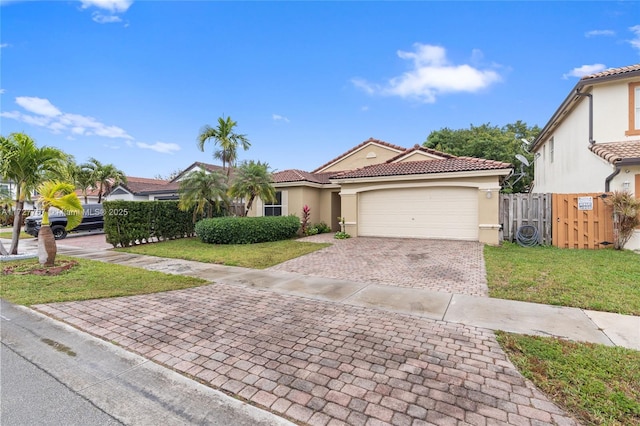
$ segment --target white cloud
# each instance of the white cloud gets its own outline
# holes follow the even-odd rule
[[[3,94],[7,91],[5,89],[0,88],[0,94]]]
[[[35,97],[17,97],[15,101],[20,106],[26,110],[32,113],[49,117],[53,117],[57,116],[61,114],[60,110],[54,106],[46,99]]]
[[[31,114],[26,114],[19,111],[0,112],[0,116],[29,124],[35,126],[48,128],[53,134],[69,133],[69,135],[98,136],[110,138],[133,139],[126,131],[116,126],[112,126],[106,125],[92,117],[71,113],[62,112],[47,99],[35,97],[17,97],[15,101],[18,105]]]
[[[82,5],[81,9],[95,8],[102,9],[99,11],[92,12],[92,20],[100,24],[118,23],[123,21],[118,15],[126,12],[133,2],[133,0],[80,0]],[[101,11],[107,11],[109,13],[104,13]]]
[[[588,37],[607,36],[615,36],[615,31],[611,30],[592,30],[585,33],[585,37],[590,38]]]
[[[110,23],[115,23],[122,22],[122,20],[119,16],[115,15],[104,15],[99,12],[94,12],[92,15],[92,19],[93,21],[101,24]]]
[[[281,115],[275,114],[273,114],[272,117],[273,120],[276,121],[283,121],[288,123],[289,121],[290,120],[286,117]]]
[[[398,51],[397,54],[399,58],[413,61],[412,69],[399,76],[391,78],[386,84],[382,85],[370,83],[363,79],[358,78],[351,80],[354,85],[369,94],[376,94],[417,99],[426,103],[435,103],[437,95],[462,92],[473,93],[488,87],[502,79],[496,71],[488,69],[483,70],[466,64],[458,65],[451,64],[447,59],[445,47],[415,43],[415,51]],[[474,62],[482,57],[481,51],[474,49],[472,55]]]
[[[579,67],[573,69],[567,73],[563,75],[563,79],[567,79],[570,77],[576,77],[580,78],[584,76],[596,73],[605,70],[607,67],[603,64],[594,64],[590,65],[583,65]]]
[[[96,7],[102,9],[107,10],[113,13],[121,13],[126,12],[133,2],[133,0],[80,0],[82,4],[82,8],[85,9],[92,7]]]
[[[636,49],[640,50],[640,25],[636,25],[634,26],[629,28],[629,29],[635,36],[636,37],[628,41],[634,49]]]
[[[7,43],[2,43],[1,45],[0,43],[0,48],[5,48],[11,46]]]
[[[157,142],[153,144],[149,144],[141,142],[137,142],[136,145],[140,148],[145,149],[149,149],[161,153],[166,153],[171,154],[180,150],[182,148],[178,144],[172,143]]]

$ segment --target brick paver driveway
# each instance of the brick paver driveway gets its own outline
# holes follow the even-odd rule
[[[406,287],[420,288],[451,293],[484,296],[488,295],[483,253],[483,245],[477,242],[464,241],[361,237],[342,240],[333,239],[333,234],[322,234],[302,239],[302,241],[331,242],[332,246],[275,266],[270,269],[338,279]]]
[[[370,308],[350,306],[239,286],[215,284],[209,286],[150,295],[33,306],[38,310],[227,392],[303,424],[321,425],[336,424],[365,425],[385,424],[402,425],[576,424],[525,380],[507,359],[491,331]]]

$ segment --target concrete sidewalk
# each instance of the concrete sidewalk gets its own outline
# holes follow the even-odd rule
[[[222,283],[265,289],[314,299],[375,308],[421,316],[432,319],[516,333],[552,336],[573,340],[625,347],[640,351],[640,317],[572,308],[440,292],[423,289],[405,288],[308,276],[290,272],[255,270],[175,259],[170,259],[104,250],[89,250],[60,244],[58,251],[62,254],[106,262],[132,266],[174,274],[191,276]]]

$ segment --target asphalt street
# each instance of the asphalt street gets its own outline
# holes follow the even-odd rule
[[[110,426],[123,424],[118,421],[60,382],[48,373],[24,358],[3,343],[0,348],[0,424],[6,426],[29,425],[63,425],[74,426],[99,425]]]

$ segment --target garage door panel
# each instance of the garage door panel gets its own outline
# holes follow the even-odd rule
[[[359,197],[359,235],[365,236],[432,238],[478,240],[477,190],[473,188],[448,188],[412,188],[374,191],[361,193]]]

